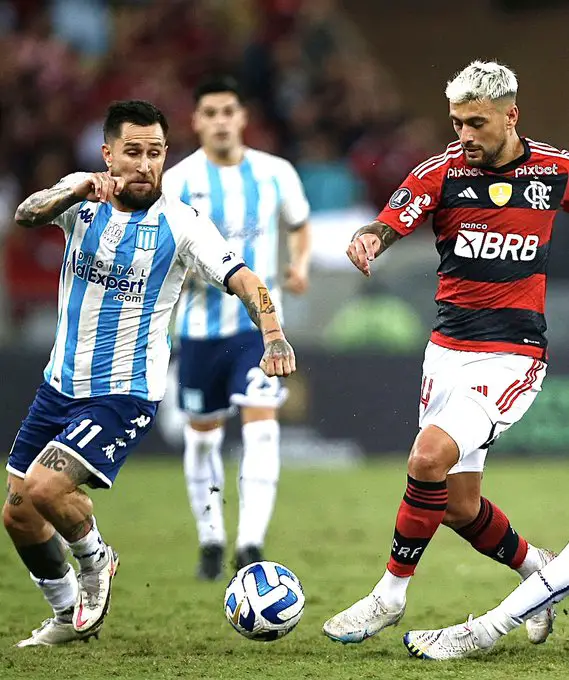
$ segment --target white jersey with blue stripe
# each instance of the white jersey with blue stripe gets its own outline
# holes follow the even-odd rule
[[[309,208],[299,176],[289,162],[282,158],[253,149],[246,149],[241,164],[221,167],[208,159],[203,149],[199,149],[165,172],[163,185],[165,193],[176,196],[202,213],[208,215],[229,243],[230,250],[238,255],[267,285],[274,303],[281,316],[280,293],[277,276],[279,235],[278,230],[280,217],[291,228],[300,226],[309,218]],[[177,333],[181,338],[208,339],[226,337],[255,328],[240,300],[222,295],[218,290],[191,278],[178,307],[176,325]]]
[[[152,401],[161,401],[165,391],[170,348],[168,329],[171,314],[180,294],[188,269],[192,268],[222,294],[227,278],[244,263],[231,250],[211,221],[177,199],[163,194],[149,210],[129,213],[116,210],[108,203],[83,202],[72,207],[53,221],[65,231],[66,243],[59,288],[59,313],[55,343],[43,377],[51,386],[70,397],[83,398],[113,394],[125,394]]]

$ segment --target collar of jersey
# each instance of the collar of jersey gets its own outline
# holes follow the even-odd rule
[[[164,194],[162,194],[154,204],[149,208],[145,217],[137,222],[137,224],[142,225],[155,226],[159,225],[159,215],[161,211],[162,204],[164,200]],[[131,212],[129,219],[130,219],[137,214],[142,214],[146,211],[142,210],[141,210]],[[115,212],[120,212],[113,208],[112,210]]]
[[[479,170],[495,174],[507,174],[528,161],[531,155],[531,151],[528,143],[525,138],[520,138],[523,145],[524,151],[522,155],[506,164],[498,168],[485,166],[481,166]]]

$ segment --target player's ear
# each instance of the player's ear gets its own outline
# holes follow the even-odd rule
[[[513,129],[517,125],[519,118],[519,110],[516,104],[514,103],[510,106],[509,106],[506,112],[506,125],[508,129]]]
[[[103,159],[108,169],[109,167],[109,170],[112,164],[112,153],[109,145],[105,143],[102,146],[102,151]]]
[[[197,133],[199,133],[199,118],[197,110],[195,110],[192,115],[191,122],[191,126],[193,131]]]

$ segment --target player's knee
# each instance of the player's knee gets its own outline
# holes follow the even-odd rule
[[[408,467],[409,474],[416,479],[428,481],[438,481],[445,478],[449,470],[458,460],[458,451],[454,442],[446,433],[438,428],[429,427],[419,433],[415,441],[409,458]]]
[[[445,477],[446,472],[441,466],[440,462],[437,458],[435,452],[429,451],[419,451],[412,452],[408,462],[408,469],[409,475],[415,479],[426,481],[437,481]]]
[[[34,476],[32,470],[32,474],[27,474],[25,482],[25,490],[26,494],[35,508],[42,514],[45,509],[52,507],[58,492],[53,485],[49,483],[49,479],[38,476]]]
[[[2,512],[3,523],[6,530],[10,536],[25,534],[29,528],[30,522],[29,513],[24,505],[15,505],[6,501],[3,507]]]
[[[6,502],[3,506],[2,512],[3,524],[6,530],[10,533],[18,523],[18,517],[14,507]]]
[[[204,433],[208,433],[223,427],[224,425],[224,419],[200,420],[195,420],[189,419],[187,424],[193,431],[199,434]]]
[[[411,477],[421,480],[428,481],[430,480],[437,481],[445,478],[448,468],[445,463],[440,447],[434,442],[423,442],[419,438],[413,446],[408,463],[408,471]]]

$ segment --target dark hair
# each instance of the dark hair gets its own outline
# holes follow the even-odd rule
[[[209,76],[198,83],[194,90],[193,94],[195,103],[198,104],[201,98],[206,95],[211,94],[224,93],[229,92],[234,94],[241,103],[243,103],[243,96],[238,82],[232,75],[217,75]]]
[[[120,137],[122,124],[127,123],[143,126],[149,126],[159,122],[166,137],[169,127],[166,119],[164,115],[158,108],[148,101],[138,100],[130,100],[126,101],[113,101],[108,108],[103,128],[105,142],[112,138]]]

